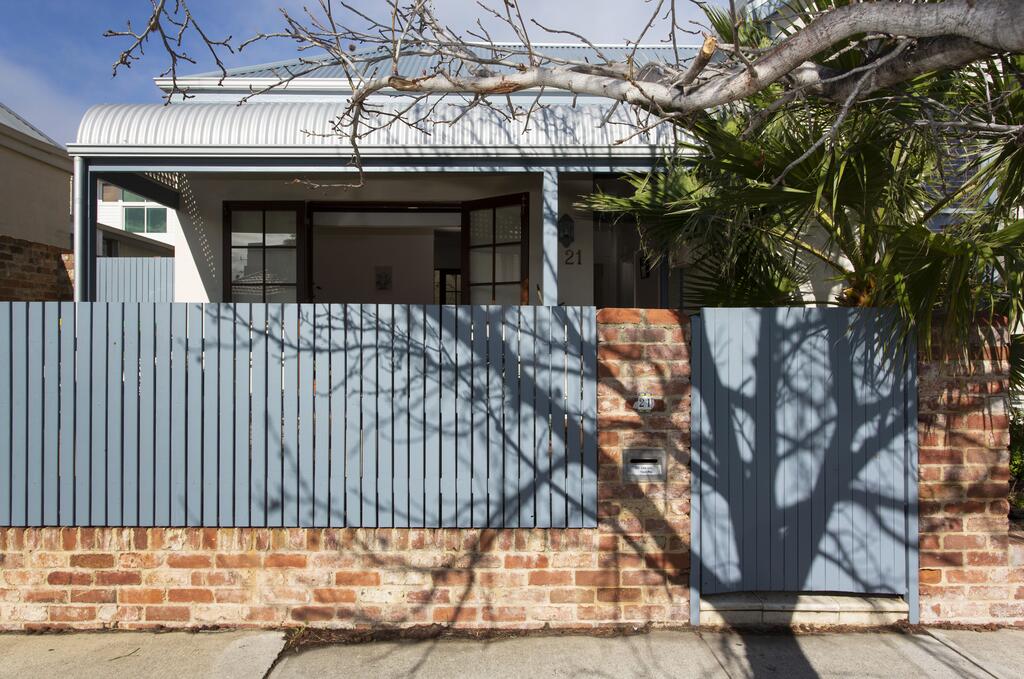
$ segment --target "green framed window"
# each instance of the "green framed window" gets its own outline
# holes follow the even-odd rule
[[[167,208],[159,207],[125,206],[124,211],[124,229],[129,232],[138,233],[167,233]]]

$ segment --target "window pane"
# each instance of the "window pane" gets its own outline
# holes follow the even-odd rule
[[[262,235],[263,213],[259,211],[231,211],[231,240],[233,246],[241,246],[262,244]]]
[[[521,279],[521,244],[514,244],[512,245],[499,246],[495,248],[495,281],[517,281]]]
[[[259,303],[263,301],[262,292],[262,287],[258,286],[238,286],[233,284],[231,288],[232,296],[232,301],[250,303],[254,302]]]
[[[146,202],[146,198],[140,195],[134,193],[124,189],[122,199],[126,202]]]
[[[491,248],[471,249],[469,253],[470,261],[470,283],[488,283],[493,281],[492,258],[493,252]]]
[[[297,217],[295,211],[267,211],[265,215],[266,231],[266,245],[270,246],[279,245],[296,246],[296,229]]]
[[[166,233],[167,212],[166,208],[147,208],[147,231],[150,233]]]
[[[266,302],[297,302],[296,286],[280,285],[267,285],[266,290]]]
[[[493,211],[491,208],[470,211],[469,217],[470,225],[470,245],[481,245],[493,242]]]
[[[263,250],[259,248],[244,249],[240,248],[234,248],[231,254],[231,274],[233,283],[238,282],[252,284],[261,284],[263,280]]]
[[[516,305],[520,304],[521,286],[518,284],[512,284],[510,285],[499,285],[495,286],[495,304]]]
[[[483,286],[475,286],[470,289],[470,304],[490,304],[491,302],[492,286],[488,285]]]
[[[126,207],[124,210],[124,227],[126,231],[133,232],[145,232],[145,208],[139,207]]]
[[[116,202],[121,200],[121,189],[114,185],[107,183],[103,183],[101,190],[101,200],[104,202]]]
[[[522,240],[521,208],[517,205],[501,206],[495,210],[496,216],[496,242],[516,242]]]
[[[266,283],[284,283],[293,284],[297,281],[296,270],[296,250],[291,248],[273,249],[265,249],[266,257]]]

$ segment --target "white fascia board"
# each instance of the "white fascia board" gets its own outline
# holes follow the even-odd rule
[[[360,147],[360,155],[366,158],[429,159],[472,157],[497,158],[567,158],[594,157],[649,158],[663,156],[671,147],[645,146],[558,147],[532,146],[483,147],[481,146],[445,147],[390,146]],[[246,158],[265,157],[274,158],[327,157],[348,158],[353,154],[348,147],[336,146],[132,146],[69,144],[68,151],[71,156],[98,157],[190,157],[194,158],[215,157]]]

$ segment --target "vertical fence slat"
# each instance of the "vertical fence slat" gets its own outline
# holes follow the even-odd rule
[[[504,459],[505,446],[504,435],[505,414],[502,407],[502,398],[504,389],[502,356],[502,310],[500,306],[493,305],[486,308],[487,328],[487,388],[488,441],[487,448],[487,482],[486,527],[502,527],[504,523]]]
[[[109,346],[108,327],[108,311],[109,303],[96,304],[92,328],[92,406],[90,490],[91,499],[90,508],[90,525],[101,526],[106,524],[106,506],[104,489],[106,482],[106,456],[107,382],[105,378],[107,371]]]
[[[472,479],[471,493],[472,501],[470,523],[473,527],[486,527],[488,523],[488,430],[493,428],[493,423],[488,406],[488,369],[487,308],[475,304],[471,309],[471,332],[470,365],[466,366],[466,379],[471,379],[472,387],[466,409],[472,413],[470,446],[472,451],[469,472]],[[459,499],[461,511],[464,501],[461,494]],[[460,362],[460,375],[465,370]]]
[[[300,345],[299,333],[298,304],[283,304],[282,358],[283,362],[281,388],[282,418],[281,422],[282,436],[282,499],[283,503],[282,526],[296,525],[299,517],[299,488],[301,481],[299,465],[299,409],[299,387],[298,376]]]
[[[171,526],[185,526],[187,514],[187,491],[186,480],[188,439],[187,434],[187,386],[188,366],[187,305],[171,304],[171,330],[172,334],[171,353],[171,470],[171,519]]]
[[[203,418],[204,414],[203,397],[204,376],[203,371],[203,305],[193,303],[187,305],[186,334],[186,428],[185,492],[186,502],[185,524],[191,526],[197,526],[202,524],[203,462]]]
[[[235,473],[235,431],[244,419],[245,441],[248,441],[248,407],[236,411],[237,394],[235,387],[235,344],[242,327],[241,319],[235,317],[232,304],[223,303],[212,306],[209,320],[215,330],[217,340],[215,346],[207,348],[216,353],[218,372],[216,379],[218,400],[214,405],[206,404],[218,423],[215,445],[217,460],[216,469],[217,479],[215,486],[217,495],[211,506],[212,515],[217,526],[228,527],[235,526],[236,511],[244,516],[247,512],[249,500],[247,482],[243,492],[239,492],[238,483]],[[248,402],[248,380],[243,394]],[[249,465],[246,457],[246,471]],[[245,325],[246,335],[249,328]]]
[[[566,465],[567,527],[578,528],[583,526],[582,471],[582,355],[581,348],[582,308],[575,306],[566,308],[567,317],[566,366],[566,417],[567,425],[566,448]]]
[[[266,458],[250,459],[250,452],[257,434],[255,423],[249,423],[253,415],[250,407],[256,385],[250,382],[250,361],[256,362],[256,357],[251,358],[252,340],[250,330],[251,306],[244,304],[221,305],[221,324],[220,333],[222,349],[221,356],[221,488],[230,483],[230,489],[223,494],[234,501],[225,502],[222,497],[220,512],[222,525],[245,527],[254,525],[252,515],[255,483],[251,485],[252,469],[261,468]],[[260,358],[265,363],[265,353]],[[259,501],[262,507],[262,493]]]
[[[106,525],[113,526],[123,525],[122,513],[123,503],[123,448],[122,444],[124,387],[123,382],[124,367],[123,362],[123,338],[124,330],[123,321],[124,303],[109,303],[108,308],[108,343],[107,358],[108,366],[106,382],[107,395],[106,448]]]
[[[13,493],[12,462],[12,433],[13,429],[12,416],[14,409],[15,395],[13,391],[13,369],[16,363],[12,350],[12,333],[14,329],[13,303],[9,302],[0,302],[0,526],[12,525],[11,514]]]
[[[537,352],[537,327],[536,323],[537,307],[523,306],[518,308],[520,333],[520,418],[518,480],[519,486],[519,527],[530,528],[536,526],[537,467],[537,437],[538,419],[536,398],[538,373]]]
[[[27,498],[29,481],[27,464],[28,442],[28,384],[29,380],[28,367],[28,304],[23,302],[14,302],[12,306],[11,323],[11,369],[10,412],[11,430],[9,448],[0,452],[9,456],[11,493],[10,506],[10,526],[25,526],[27,519]]]
[[[156,368],[157,363],[162,361],[157,348],[156,335],[160,328],[157,321],[158,313],[162,305],[141,304],[139,308],[139,320],[140,324],[139,345],[140,366],[139,377],[139,486],[138,491],[139,513],[139,526],[154,526],[156,484],[155,480],[156,446],[155,436]]]
[[[429,401],[425,389],[429,389],[436,395],[437,372],[432,372],[428,380],[426,356],[428,343],[426,333],[428,308],[421,305],[410,306],[409,337],[407,346],[409,355],[407,376],[409,381],[409,434],[408,443],[409,465],[409,527],[421,527],[425,526],[425,510],[428,485],[433,485],[433,501],[436,515],[437,476],[436,467],[438,459],[435,454],[431,475],[427,474],[426,452],[427,448],[427,410]],[[428,424],[436,431],[438,411],[435,400],[432,421]],[[436,351],[432,363],[436,363]]]
[[[361,410],[362,416],[362,439],[361,494],[362,498],[361,525],[365,527],[376,527],[378,518],[377,513],[378,434],[376,414],[379,369],[377,348],[377,322],[376,305],[361,305],[360,318],[362,325],[362,345],[363,361]]]
[[[451,305],[441,306],[440,358],[442,379],[439,390],[441,409],[438,446],[440,453],[440,527],[456,527],[458,523],[458,484],[457,471],[460,465],[459,461],[463,448],[460,444],[460,433],[457,411],[465,405],[459,401],[462,385],[458,360],[460,335],[459,330],[460,320],[459,307]]]
[[[297,382],[293,392],[298,400],[297,459],[297,467],[295,474],[298,480],[297,489],[297,522],[300,527],[312,527],[314,515],[314,442],[315,426],[313,421],[314,391],[314,358],[313,354],[315,329],[314,308],[312,304],[302,304],[297,307],[298,321],[295,350],[297,367]]]
[[[446,514],[442,510],[445,496],[450,492],[444,486],[448,482],[446,471],[454,469],[454,465],[445,463],[446,458],[453,456],[453,452],[442,447],[442,441],[447,427],[453,426],[454,406],[454,381],[453,362],[447,359],[450,350],[454,350],[454,342],[446,347],[445,338],[446,326],[450,326],[451,321],[445,321],[455,308],[430,305],[425,308],[424,324],[424,400],[424,527],[443,527]],[[451,492],[455,491],[452,479]]]
[[[550,329],[551,367],[551,452],[550,456],[551,472],[551,526],[556,527],[565,527],[567,522],[567,464],[568,460],[566,406],[567,355],[566,346],[566,329],[567,323],[566,308],[561,306],[552,308],[552,319]]]
[[[318,304],[314,306],[315,316],[314,344],[311,348],[314,362],[314,385],[310,385],[314,395],[313,416],[315,423],[315,448],[313,458],[314,477],[312,498],[314,507],[313,526],[324,527],[329,525],[331,505],[330,486],[330,417],[331,385],[330,364],[331,354],[330,336],[331,325],[329,307],[323,304]]]
[[[266,342],[267,346],[266,427],[267,491],[266,508],[267,513],[266,526],[277,527],[284,525],[285,491],[283,484],[283,464],[282,377],[284,348],[283,343],[284,310],[281,304],[272,304],[267,306],[267,331]]]
[[[596,308],[585,306],[582,321],[583,385],[583,448],[582,491],[584,516],[583,526],[588,528],[597,527],[597,383],[598,379],[597,366],[597,337]]]
[[[378,527],[393,527],[393,427],[394,423],[392,386],[393,364],[393,305],[377,305],[377,338],[375,355],[377,364],[376,412],[377,416],[377,505]]]
[[[455,306],[456,326],[455,344],[456,358],[455,374],[456,378],[456,442],[454,448],[457,454],[454,471],[456,488],[454,497],[455,527],[471,527],[473,502],[472,494],[473,414],[473,381],[472,306]]]
[[[28,334],[27,355],[28,359],[27,372],[26,465],[27,470],[26,525],[33,526],[41,525],[42,519],[43,485],[43,470],[41,450],[43,427],[43,387],[44,373],[43,350],[43,321],[42,306],[37,303],[28,304],[28,325],[25,329]]]
[[[202,429],[202,509],[200,524],[209,527],[219,526],[219,509],[221,494],[227,495],[230,499],[230,483],[221,483],[221,458],[230,456],[231,448],[222,448],[220,435],[221,371],[230,371],[231,366],[221,364],[223,338],[220,333],[220,321],[221,305],[214,303],[203,306],[202,323],[202,388],[201,407]],[[223,426],[231,426],[231,420],[226,420]]]
[[[60,385],[59,396],[60,414],[58,447],[60,482],[59,522],[61,526],[74,526],[75,422],[75,327],[76,305],[71,302],[61,302],[59,306],[60,316]],[[0,408],[0,442],[9,443],[9,408]],[[9,367],[0,365],[0,397],[6,400],[9,394]],[[9,332],[0,330],[0,362],[5,362],[9,355]],[[9,502],[4,501],[5,495],[9,499],[8,481],[0,481],[0,518],[3,518],[3,512],[9,509]],[[0,304],[0,327],[7,328],[5,322],[10,320],[10,304]],[[0,453],[0,479],[9,479],[9,468],[6,473],[3,466],[7,456]]]
[[[124,362],[123,450],[123,521],[126,526],[139,526],[139,435],[140,381],[139,343],[140,327],[140,303],[124,304],[123,347]]]
[[[173,398],[173,372],[171,363],[174,352],[172,332],[173,322],[173,304],[156,304],[155,317],[155,342],[156,352],[154,401],[153,407],[155,424],[154,475],[154,526],[169,526],[171,519],[172,485],[171,442]]]
[[[236,412],[249,404],[251,421],[251,455],[248,522],[244,522],[236,518],[237,524],[258,527],[268,525],[269,498],[268,451],[269,440],[268,435],[269,418],[268,397],[269,353],[267,304],[235,305],[238,313],[243,315],[251,312],[251,400],[248,381],[242,375],[248,374],[250,357],[241,352],[236,353],[236,369],[241,371],[236,379]],[[236,470],[240,461],[244,463],[250,459],[249,450],[250,430],[248,424],[243,425],[243,420],[239,417],[236,421],[235,443],[236,447]],[[245,329],[236,337],[236,341],[245,344]]]
[[[330,355],[330,493],[331,501],[329,520],[331,527],[345,527],[346,485],[345,411],[347,396],[346,365],[346,306],[337,304],[327,305],[329,331],[328,344]]]
[[[361,417],[362,377],[363,366],[362,359],[362,342],[363,328],[362,307],[358,305],[344,305],[345,326],[344,331],[346,396],[345,411],[345,457],[346,527],[358,527],[362,523],[362,498],[361,494],[362,472],[362,440]]]
[[[502,342],[501,346],[502,362],[503,396],[500,409],[504,416],[503,437],[501,444],[503,472],[503,499],[502,506],[503,526],[509,528],[519,528],[519,472],[522,449],[519,438],[520,427],[519,326],[519,308],[515,306],[504,306],[501,313]]]
[[[411,344],[410,337],[410,306],[397,304],[394,308],[393,325],[393,364],[392,377],[393,431],[392,435],[393,449],[393,527],[410,527],[410,494],[409,471],[410,454],[409,437],[409,362]]]

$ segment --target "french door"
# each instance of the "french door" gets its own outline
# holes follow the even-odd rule
[[[529,304],[529,202],[527,193],[523,193],[466,202],[462,204],[462,302],[472,304]]]

